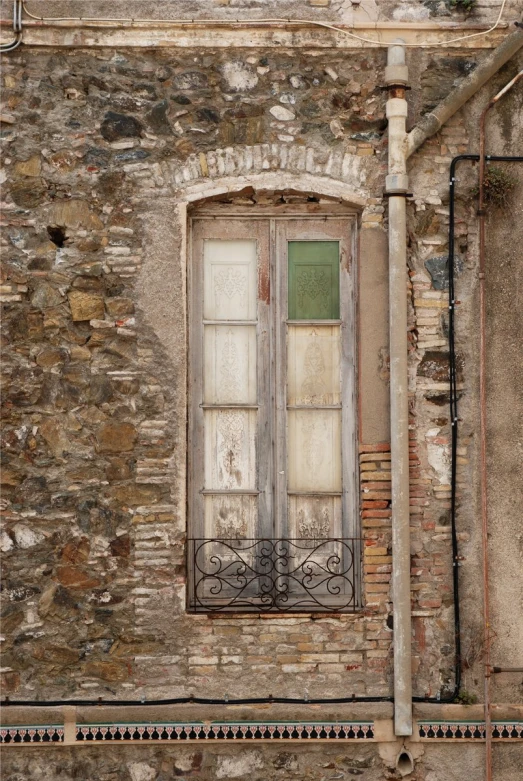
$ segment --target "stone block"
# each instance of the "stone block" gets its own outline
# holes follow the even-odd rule
[[[23,177],[36,177],[40,176],[41,168],[41,160],[40,155],[34,155],[24,161],[19,161],[15,164],[14,169],[15,175]]]
[[[105,303],[108,314],[114,317],[133,314],[134,312],[134,304],[132,300],[128,298],[123,298],[115,297],[113,298],[108,298]]]
[[[96,293],[77,290],[71,290],[68,294],[69,303],[71,308],[71,313],[73,322],[89,321],[95,319],[103,319],[104,315],[104,297]]]
[[[10,189],[10,194],[15,204],[27,210],[36,208],[46,200],[47,188],[45,183],[42,179],[34,177],[29,181],[25,178],[13,184]]]
[[[33,651],[32,655],[41,662],[64,667],[74,664],[80,659],[81,655],[80,651],[65,646],[53,645],[47,646],[38,646]]]
[[[85,676],[99,678],[105,681],[112,682],[119,682],[126,681],[130,675],[130,669],[127,664],[114,661],[109,662],[103,661],[95,661],[86,663],[83,668],[83,672]]]
[[[57,569],[57,577],[59,582],[64,586],[74,589],[86,590],[87,589],[95,588],[101,585],[101,581],[100,579],[81,569],[71,566],[62,566]]]
[[[96,434],[98,447],[98,452],[104,452],[113,453],[129,451],[133,449],[137,436],[136,428],[131,423],[123,423],[111,422],[102,426]]]
[[[62,560],[71,564],[76,564],[84,562],[88,560],[90,549],[90,544],[87,537],[82,537],[82,538],[69,541],[62,550],[61,556]]]
[[[68,359],[69,356],[68,351],[62,348],[51,348],[40,351],[36,358],[36,363],[43,368],[48,368],[65,363]]]
[[[91,210],[87,201],[79,199],[72,199],[70,200],[62,200],[54,202],[49,209],[48,220],[53,225],[67,227],[75,229],[82,228],[97,230],[103,229],[103,223]]]
[[[31,298],[31,303],[33,307],[41,310],[58,306],[62,301],[62,297],[59,291],[55,289],[52,285],[44,281],[40,281],[35,287],[34,292]]]
[[[110,548],[112,556],[115,556],[124,558],[128,558],[130,554],[131,548],[131,540],[129,534],[124,534],[117,537],[110,542]]]
[[[106,113],[100,129],[102,136],[107,140],[111,142],[116,141],[122,138],[137,137],[141,137],[143,130],[143,124],[133,116],[110,111]]]
[[[50,418],[43,421],[40,427],[40,431],[48,446],[51,451],[56,458],[62,458],[70,446],[68,438],[63,428],[63,424],[58,418]]]
[[[20,687],[21,682],[20,673],[13,671],[6,671],[1,673],[0,678],[2,692],[4,693],[4,696],[12,694],[18,691]]]

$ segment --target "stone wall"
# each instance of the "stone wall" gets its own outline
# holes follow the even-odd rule
[[[12,352],[8,370],[5,487],[6,512],[5,557],[12,559],[5,621],[15,645],[7,654],[5,678],[12,692],[23,692],[37,674],[48,692],[144,691],[148,695],[201,693],[242,697],[261,688],[333,690],[348,673],[354,693],[388,694],[387,667],[391,632],[386,625],[388,577],[390,537],[378,527],[367,527],[369,615],[307,618],[185,616],[185,355],[183,225],[172,231],[177,202],[184,190],[205,198],[225,188],[219,181],[228,176],[236,189],[278,170],[287,172],[289,189],[302,177],[330,180],[334,195],[344,179],[355,201],[365,204],[363,227],[378,230],[385,210],[378,199],[368,198],[367,186],[377,195],[378,168],[372,158],[383,155],[384,101],[376,80],[383,53],[361,56],[349,67],[339,55],[313,64],[269,52],[253,56],[136,54],[105,51],[95,56],[82,51],[32,56],[12,57],[6,72],[7,106],[16,116],[9,139],[5,301],[8,309],[6,326]],[[389,507],[390,486],[365,482],[374,490],[364,507]],[[45,110],[46,126],[43,137],[37,109]],[[379,464],[367,460],[362,480]],[[178,619],[165,623],[166,610]]]
[[[396,780],[403,777],[395,770],[395,760],[402,747],[394,745],[390,755],[376,744],[362,746],[349,744],[339,745],[259,745],[251,746],[211,745],[207,743],[204,748],[197,745],[180,747],[148,746],[80,747],[5,749],[3,763],[6,781],[46,781],[51,778],[65,781],[98,779],[102,781],[172,781],[176,779],[211,781],[218,779],[234,779],[260,781],[284,779],[304,781],[352,779],[356,777],[362,781]],[[484,746],[471,744],[451,745],[447,743],[439,746],[409,746],[416,760],[416,770],[409,778],[424,781],[459,781],[464,770],[474,778],[481,778],[484,771]],[[521,745],[495,745],[493,749],[493,775],[504,781],[520,781]]]
[[[499,13],[499,3],[494,4],[488,0],[476,0],[472,6],[455,0],[349,0],[279,0],[278,4],[260,0],[164,0],[160,3],[149,0],[49,0],[28,0],[27,8],[34,15],[48,17],[74,17],[158,19],[212,19],[263,18],[273,16],[281,18],[327,20],[349,25],[356,23],[366,24],[378,21],[425,22],[433,19],[445,22],[494,23]],[[507,0],[503,19],[509,21],[516,17],[519,10],[518,0]],[[5,10],[2,18],[8,18],[13,6],[8,0],[1,0],[0,7]]]
[[[6,572],[3,615],[5,692],[16,698],[89,696],[172,697],[188,695],[246,697],[276,690],[283,696],[390,695],[390,494],[386,437],[361,443],[362,524],[365,536],[366,611],[347,616],[210,617],[185,615],[185,471],[186,455],[185,278],[186,206],[194,201],[251,188],[262,193],[295,190],[348,201],[360,210],[362,232],[382,233],[387,211],[382,195],[386,165],[385,96],[381,89],[385,51],[243,51],[27,49],[12,54],[4,67],[3,141],[6,151],[4,175],[4,392],[3,547]],[[443,271],[447,249],[449,160],[469,148],[466,113],[461,112],[415,157],[410,210],[412,584],[415,637],[415,690],[421,696],[452,690],[454,657],[449,520],[449,449],[446,294]],[[473,305],[477,218],[464,190],[458,225],[463,308],[459,339],[464,384],[469,388],[474,367],[468,342],[476,322]],[[436,67],[449,88],[463,74],[465,55],[416,52],[413,57],[413,123],[420,110],[436,103],[442,86],[427,75]],[[476,560],[474,463],[469,461],[473,423],[465,422],[459,451],[460,535],[464,555]],[[477,606],[463,619],[473,641],[477,620]],[[386,347],[379,356],[382,384],[388,379]],[[513,62],[499,77],[508,80],[517,66]],[[470,411],[475,399],[465,395],[463,410]],[[476,573],[467,575],[470,589],[478,582]]]

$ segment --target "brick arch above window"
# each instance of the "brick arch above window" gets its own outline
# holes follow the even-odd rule
[[[166,188],[165,193],[175,191],[184,200],[192,200],[207,197],[205,183],[213,182],[217,188],[238,189],[238,181],[255,182],[258,189],[273,188],[270,173],[285,172],[286,176],[299,177],[302,183],[297,189],[304,191],[311,189],[307,181],[311,177],[318,179],[316,191],[328,194],[332,188],[327,182],[339,182],[341,188],[334,188],[332,195],[359,206],[364,206],[369,196],[368,183],[372,181],[376,165],[373,157],[348,153],[339,145],[333,148],[329,146],[309,147],[296,144],[281,144],[239,145],[192,154],[183,161],[174,158],[168,159],[157,165],[153,173],[157,188]],[[129,167],[132,176],[133,167]]]

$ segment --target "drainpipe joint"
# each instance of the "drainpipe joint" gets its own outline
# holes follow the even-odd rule
[[[408,66],[404,64],[393,64],[385,66],[385,70],[384,81],[385,85],[407,85],[408,81]]]
[[[408,106],[407,101],[403,98],[395,97],[397,98],[389,98],[386,104],[386,116],[388,120],[398,117],[404,118],[406,119],[408,115]]]
[[[407,193],[409,188],[408,177],[406,174],[388,174],[385,179],[385,193],[388,195],[403,195]]]

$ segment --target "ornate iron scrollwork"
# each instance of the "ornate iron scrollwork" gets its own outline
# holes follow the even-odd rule
[[[189,554],[192,565],[192,574],[189,604],[193,612],[250,611],[267,612],[353,612],[357,605],[355,582],[355,549],[360,540],[347,538],[301,539],[215,539],[189,539]]]

